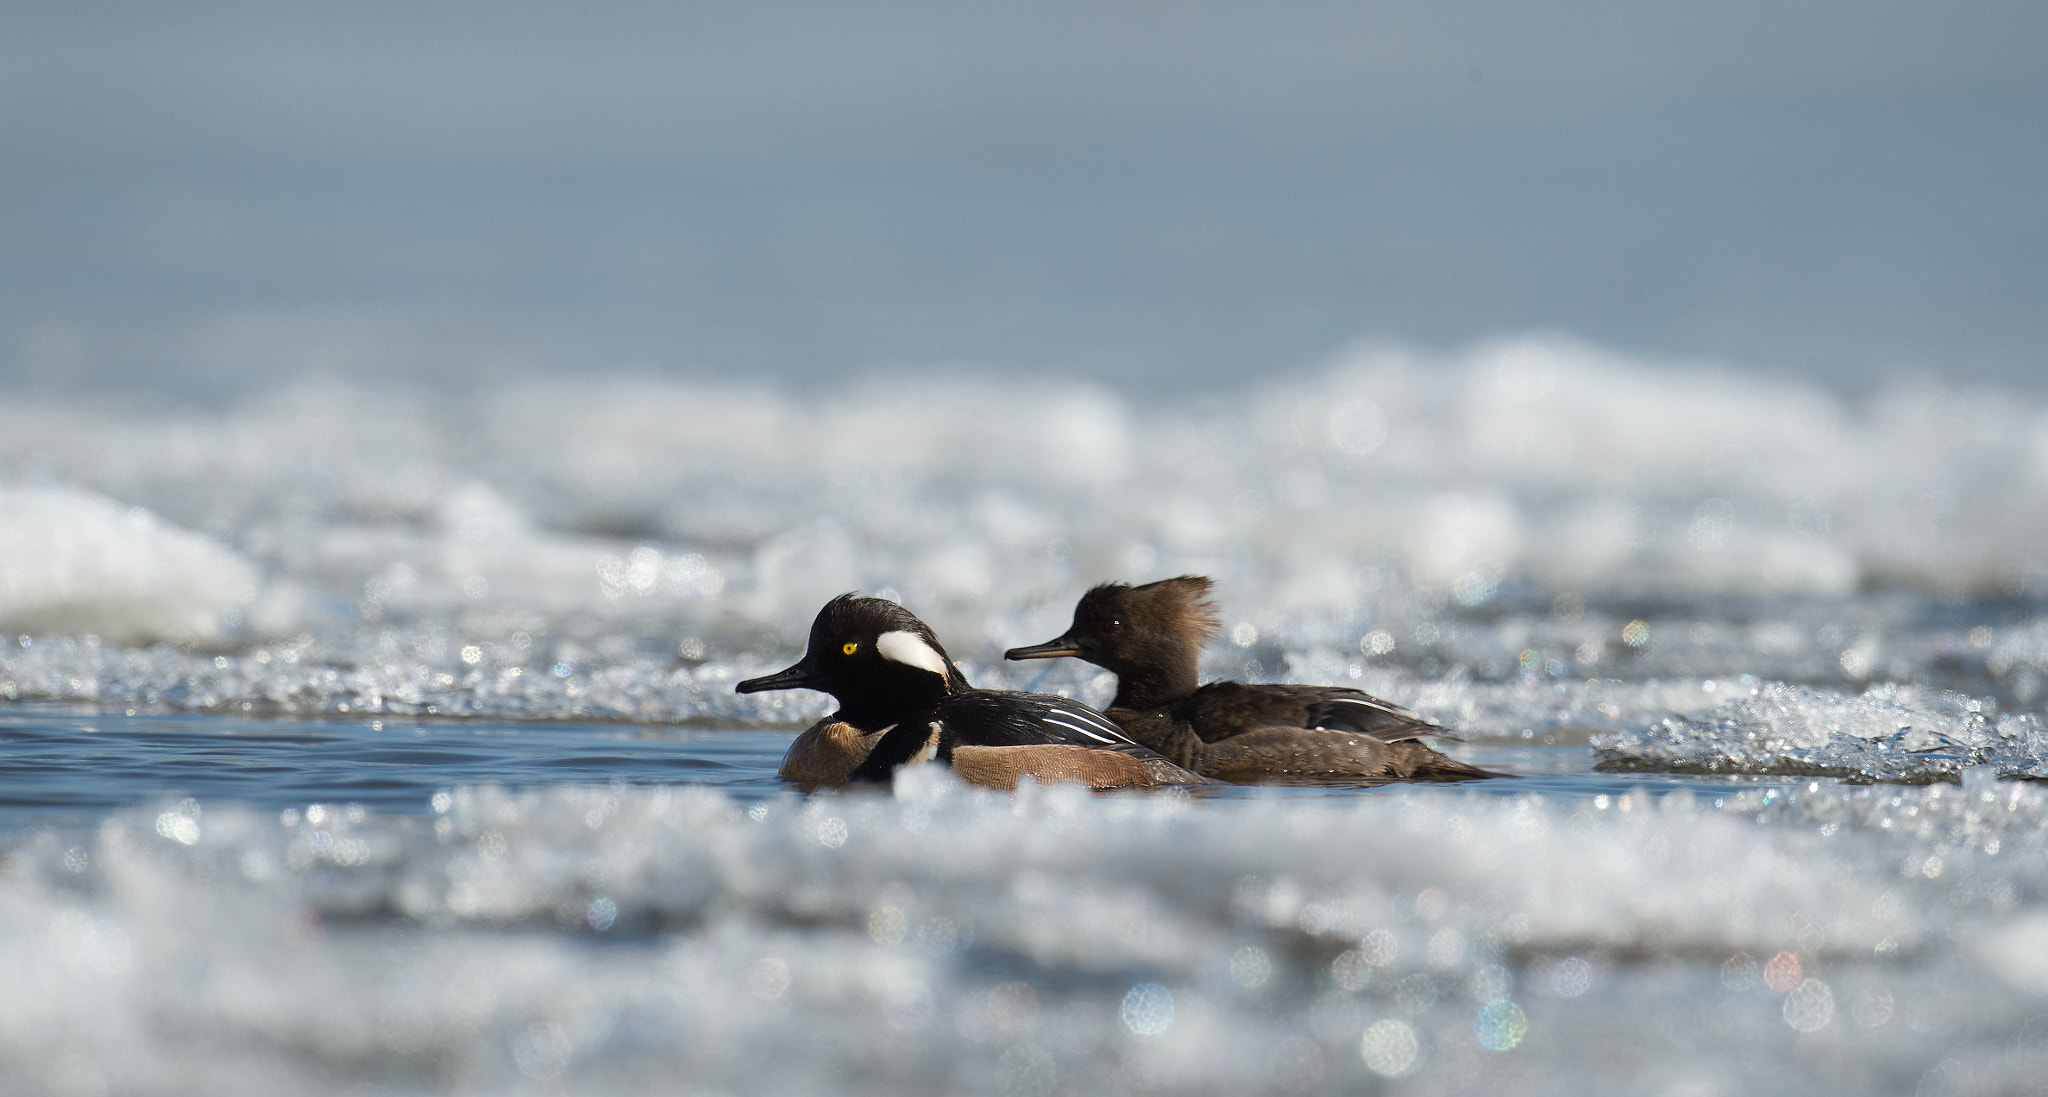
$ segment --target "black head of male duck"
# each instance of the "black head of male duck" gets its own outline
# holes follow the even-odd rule
[[[738,693],[807,687],[829,693],[840,702],[840,709],[799,736],[784,759],[778,775],[807,789],[859,781],[884,781],[901,765],[933,761],[948,764],[972,783],[1011,788],[1025,774],[1047,781],[1078,781],[1098,788],[1203,783],[1130,739],[1115,723],[1084,705],[1064,698],[972,689],[930,629],[910,611],[891,601],[845,594],[827,603],[814,622],[804,658],[782,672],[738,683]]]
[[[1074,656],[1117,673],[1119,687],[1107,713],[1134,738],[1181,765],[1222,781],[1340,782],[1397,779],[1456,780],[1496,775],[1436,752],[1419,741],[1424,736],[1456,737],[1390,702],[1344,686],[1199,684],[1198,667],[1202,647],[1219,629],[1207,577],[1186,575],[1139,586],[1111,583],[1092,588],[1079,600],[1071,627],[1055,640],[1006,652],[1010,660]]]
[[[819,721],[796,738],[779,766],[778,776],[808,792],[820,787],[842,787],[887,731],[905,718],[933,708],[945,696],[967,690],[969,685],[926,623],[895,602],[848,593],[829,601],[814,619],[803,658],[783,671],[737,683],[737,693],[806,688],[828,693],[840,702],[839,710]]]
[[[739,682],[735,688],[740,693],[803,688],[829,693],[841,704],[834,718],[872,732],[935,704],[944,696],[971,688],[929,627],[911,611],[892,601],[847,593],[828,601],[814,619],[803,658],[778,673]]]

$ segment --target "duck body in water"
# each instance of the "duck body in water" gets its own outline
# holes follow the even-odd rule
[[[802,733],[785,756],[777,775],[806,791],[863,782],[884,782],[902,765],[936,762],[949,765],[970,783],[1010,789],[1025,775],[1046,782],[1076,782],[1096,788],[1153,787],[1208,782],[1138,743],[1110,719],[1083,704],[1054,696],[972,689],[927,625],[896,602],[847,594],[829,601],[814,620],[804,658],[784,671],[738,683],[737,693],[809,687],[837,698],[840,708]]]
[[[1007,659],[1077,657],[1118,674],[1118,691],[1106,714],[1135,739],[1178,765],[1213,779],[1235,783],[1355,783],[1394,780],[1464,780],[1499,776],[1442,754],[1421,741],[1430,736],[1454,738],[1447,730],[1362,691],[1343,687],[1281,684],[1198,683],[1200,649],[1219,629],[1207,577],[1182,576],[1143,585],[1103,584],[1087,592],[1078,603],[1071,628],[1055,640],[1007,651]]]

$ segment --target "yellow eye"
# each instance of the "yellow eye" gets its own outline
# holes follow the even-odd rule
[[[843,645],[842,650],[845,655],[854,655],[858,649],[858,642],[849,642]]]

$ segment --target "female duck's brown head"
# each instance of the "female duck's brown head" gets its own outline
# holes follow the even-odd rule
[[[804,657],[783,671],[737,683],[739,694],[806,687],[833,695],[840,703],[840,718],[856,725],[891,722],[900,715],[926,707],[944,696],[971,688],[945,652],[932,630],[912,613],[893,601],[848,594],[830,600],[815,617]]]
[[[1006,657],[1013,660],[1072,656],[1111,670],[1123,678],[1185,675],[1192,691],[1201,649],[1220,628],[1216,610],[1208,596],[1212,581],[1203,576],[1185,575],[1137,586],[1109,582],[1091,589],[1079,600],[1071,627],[1057,639],[1040,644],[1008,650]]]

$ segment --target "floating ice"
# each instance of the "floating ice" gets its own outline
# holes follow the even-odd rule
[[[219,409],[123,411],[68,398],[0,403],[0,477],[75,486],[19,490],[58,520],[14,523],[43,546],[0,558],[40,594],[6,594],[0,696],[242,711],[472,713],[525,717],[805,719],[814,698],[720,699],[729,679],[787,663],[818,603],[848,588],[901,597],[989,684],[1093,690],[1089,671],[1002,666],[999,652],[1063,629],[1074,597],[1093,581],[1199,571],[1216,576],[1232,643],[1214,646],[1211,676],[1356,683],[1493,735],[1568,725],[1623,730],[1715,706],[1742,675],[1859,690],[1872,682],[1937,680],[2021,711],[2048,695],[2048,627],[2022,612],[2045,575],[2036,547],[2048,540],[2048,417],[2025,401],[1904,385],[1852,404],[1815,387],[1702,367],[1634,362],[1568,341],[1523,339],[1443,357],[1374,349],[1222,401],[1134,404],[1091,385],[913,375],[802,395],[655,379],[536,384],[454,397],[345,387],[253,394]],[[96,495],[131,501],[162,517],[140,534]],[[208,648],[92,649],[213,631]],[[79,552],[54,552],[49,530],[71,530]],[[220,542],[201,550],[170,522]]]
[[[1728,1093],[1904,1093],[1959,1060],[1985,1092],[2023,1091],[2039,1074],[2042,922],[2026,903],[2048,887],[2048,801],[2038,786],[1982,780],[1955,787],[1616,797],[1557,802],[1421,789],[1340,801],[1267,799],[1205,804],[1180,797],[1096,797],[1068,787],[991,796],[924,769],[884,794],[739,803],[706,789],[580,787],[521,794],[467,787],[436,796],[433,816],[388,819],[337,803],[267,814],[190,804],[113,818],[90,835],[41,834],[16,843],[0,876],[0,958],[16,991],[0,999],[0,1073],[26,1092],[62,1092],[89,1074],[93,1091],[157,1094],[228,1090],[501,1092],[539,1084],[623,1094],[673,1092],[676,1078],[722,1093],[1113,1092],[1140,1085],[1192,1093],[1371,1088],[1384,1076],[1421,1088],[1559,1094],[1648,1086]]]
[[[1695,716],[1666,718],[1647,728],[1596,737],[1591,741],[1604,769],[1831,776],[1855,781],[1952,782],[1976,766],[2002,777],[2048,779],[2048,734],[2035,714],[1999,715],[1994,704],[1952,692],[1885,684],[1856,697],[1831,690],[1772,683]]]
[[[1856,404],[1800,383],[1699,366],[1636,362],[1565,340],[1523,338],[1445,356],[1372,349],[1217,402],[1134,404],[1080,383],[914,375],[800,396],[679,381],[625,380],[539,384],[459,398],[343,388],[254,395],[222,410],[119,412],[84,404],[16,399],[0,410],[0,471],[127,499],[219,537],[310,595],[274,632],[328,624],[338,610],[482,602],[614,615],[663,607],[694,619],[730,617],[786,635],[826,596],[848,586],[896,589],[967,647],[1006,638],[1010,613],[1097,579],[1204,569],[1223,579],[1232,612],[1300,619],[1367,617],[1409,649],[1413,629],[1446,606],[1483,607],[1532,588],[1599,606],[1618,597],[1852,598],[1865,585],[1996,594],[2044,577],[2035,548],[2048,534],[2045,417],[2024,399],[1897,385]],[[664,569],[651,586],[600,582],[596,562],[644,548],[719,578],[708,586]]]
[[[1218,398],[1139,405],[1085,384],[917,375],[799,396],[674,381],[559,383],[456,396],[345,388],[252,394],[218,409],[109,409],[73,399],[0,401],[0,475],[56,521],[0,526],[40,548],[0,558],[53,590],[108,591],[106,576],[158,575],[107,603],[129,632],[76,612],[3,618],[0,698],[222,712],[432,714],[803,724],[831,704],[816,693],[735,696],[732,682],[788,664],[819,601],[848,588],[898,596],[931,621],[975,682],[1107,699],[1107,676],[1083,663],[1003,664],[1001,649],[1057,634],[1089,582],[1201,571],[1219,579],[1227,632],[1203,665],[1208,676],[1357,684],[1481,739],[1596,745],[1614,767],[1814,775],[1903,783],[1554,801],[1431,789],[1200,800],[1041,789],[990,797],[925,769],[886,794],[745,802],[691,788],[445,789],[421,817],[386,817],[340,802],[269,814],[195,800],[117,815],[90,832],[13,834],[0,860],[0,1071],[9,1093],[420,1092],[792,1093],[1307,1092],[2026,1093],[2043,1077],[2048,805],[2036,783],[2044,751],[2033,710],[2048,689],[2048,625],[2032,612],[2048,573],[2048,416],[2028,400],[1904,385],[1852,402],[1798,383],[1623,359],[1561,340],[1515,340],[1447,357],[1365,350],[1317,373]],[[114,498],[161,516],[133,528]],[[55,582],[74,561],[103,579]]]
[[[248,602],[256,592],[256,571],[236,553],[200,535],[170,526],[145,509],[123,506],[101,496],[66,488],[0,488],[0,630],[90,635],[115,643],[145,643],[159,639],[213,636],[226,616]]]

